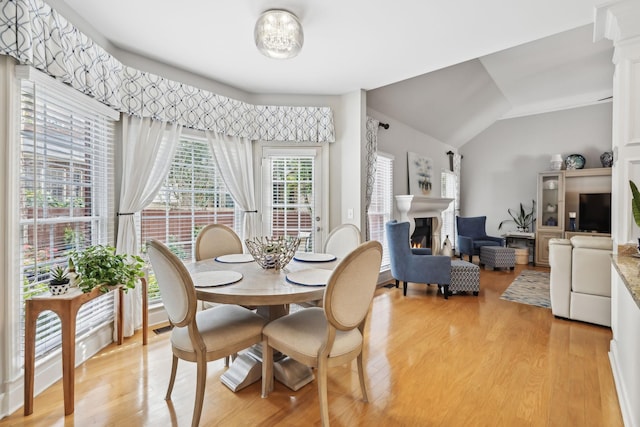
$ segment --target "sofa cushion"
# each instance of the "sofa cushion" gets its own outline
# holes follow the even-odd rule
[[[587,294],[611,297],[611,265],[610,252],[598,249],[574,247],[572,254],[572,291]]]
[[[589,248],[596,249],[607,250],[611,251],[613,246],[612,239],[608,237],[602,237],[580,236],[575,236],[570,239],[571,243],[574,248]]]

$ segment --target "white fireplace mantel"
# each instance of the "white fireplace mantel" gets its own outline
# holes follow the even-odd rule
[[[432,218],[432,236],[431,245],[433,254],[437,254],[440,252],[441,216],[442,212],[448,208],[453,199],[447,198],[438,198],[422,196],[408,195],[395,195],[397,209],[400,214],[399,222],[409,222],[410,226],[410,237],[415,229],[415,218]]]

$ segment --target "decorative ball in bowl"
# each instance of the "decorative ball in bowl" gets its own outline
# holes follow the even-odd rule
[[[291,260],[295,254],[300,243],[300,238],[296,237],[282,236],[277,237],[260,237],[244,240],[249,251],[255,260],[262,268],[269,269],[280,269],[285,267]]]

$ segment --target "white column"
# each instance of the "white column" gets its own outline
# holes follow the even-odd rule
[[[595,40],[606,38],[612,40],[615,48],[613,60],[615,67],[613,83],[613,114],[612,145],[614,153],[614,163],[612,171],[612,234],[615,244],[623,244],[637,241],[640,231],[633,221],[631,213],[631,195],[629,185],[629,179],[640,185],[640,3],[636,0],[606,1],[596,8],[594,35]]]
[[[613,0],[596,7],[594,34],[596,41],[605,37],[613,41],[614,47],[613,110],[612,133],[612,145],[614,153],[614,163],[612,171],[612,236],[614,240],[614,250],[618,251],[618,245],[630,243],[636,246],[640,231],[632,219],[629,179],[640,185],[640,0]],[[640,373],[637,368],[640,349],[640,308],[613,266],[611,275],[612,295],[611,319],[613,336],[610,345],[610,360],[623,419],[626,426],[640,426]]]

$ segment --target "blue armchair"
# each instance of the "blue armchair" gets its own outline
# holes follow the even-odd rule
[[[456,216],[458,239],[458,249],[461,260],[464,254],[469,255],[469,261],[472,262],[473,255],[480,255],[480,248],[483,246],[504,246],[504,239],[500,237],[487,236],[486,231],[486,216],[470,217],[462,217]]]
[[[403,281],[403,293],[406,297],[408,282],[431,284],[437,284],[439,288],[450,285],[451,269],[451,258],[447,256],[437,256],[431,255],[431,249],[411,249],[409,232],[410,226],[408,222],[398,222],[394,220],[386,223],[386,234],[388,245],[392,275],[396,282],[396,288],[399,281]]]

